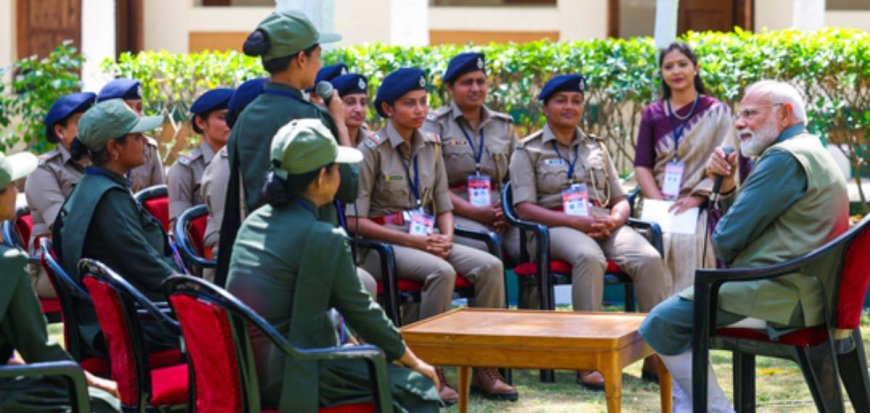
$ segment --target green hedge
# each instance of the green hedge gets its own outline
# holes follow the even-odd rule
[[[427,72],[433,85],[430,104],[434,108],[443,104],[446,94],[440,79],[448,59],[460,51],[475,50],[486,53],[490,78],[490,104],[494,109],[510,113],[524,133],[539,128],[543,123],[540,107],[535,97],[543,83],[555,73],[582,72],[588,79],[586,129],[607,138],[619,168],[626,172],[630,170],[637,125],[643,108],[655,99],[660,80],[655,59],[656,51],[650,38],[631,38],[552,43],[545,41],[522,44],[491,44],[480,46],[399,47],[380,44],[345,47],[324,54],[324,64],[343,61],[354,71],[370,77],[371,98],[384,75],[400,67],[419,66]],[[790,30],[755,34],[737,29],[734,33],[689,33],[682,38],[695,48],[701,61],[702,75],[712,94],[734,106],[746,85],[763,78],[787,80],[802,90],[807,98],[810,129],[828,139],[844,143],[856,174],[867,173],[869,156],[865,146],[870,134],[870,34],[860,30],[830,29],[810,33]],[[141,79],[146,112],[170,114],[175,120],[184,121],[189,104],[200,93],[212,87],[232,87],[243,80],[264,75],[258,60],[236,52],[180,54],[161,52],[143,52],[136,55],[124,54],[116,61],[102,62],[102,68],[110,74]],[[371,111],[372,124],[376,127],[383,122]],[[33,112],[44,111],[43,107],[32,107]],[[166,142],[166,150],[173,148],[172,142]]]

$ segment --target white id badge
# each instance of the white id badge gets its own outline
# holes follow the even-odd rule
[[[566,214],[574,216],[590,216],[589,200],[589,196],[587,188],[585,184],[575,184],[570,187],[562,191],[563,211]]]
[[[434,228],[434,217],[420,210],[414,210],[410,212],[410,220],[409,233],[412,235],[425,236],[432,235]]]
[[[489,176],[472,175],[468,177],[467,185],[468,197],[470,203],[476,207],[487,207],[491,205],[491,180]]]
[[[666,163],[662,192],[665,198],[672,199],[678,198],[680,192],[683,173],[685,168],[685,163],[678,161]]]

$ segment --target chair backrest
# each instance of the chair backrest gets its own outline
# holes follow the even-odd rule
[[[179,321],[188,351],[195,388],[196,411],[221,411],[229,413],[260,412],[259,391],[255,366],[245,320],[238,316],[238,311],[246,312],[256,317],[251,310],[227,292],[199,278],[177,275],[166,280],[165,286],[170,303]]]
[[[89,259],[81,259],[79,267],[83,282],[91,296],[100,326],[108,345],[112,378],[117,382],[122,404],[129,406],[139,406],[148,401],[144,400],[151,392],[151,383],[143,337],[136,305],[148,309],[154,308],[153,304],[126,281],[102,263]]]
[[[168,190],[166,185],[155,185],[141,190],[134,195],[135,199],[153,216],[160,222],[166,232],[170,233],[169,204]]]
[[[840,329],[854,329],[859,327],[863,305],[870,281],[870,214],[852,228],[842,236],[849,238],[848,245],[844,255],[838,289],[839,296],[837,300],[836,327]]]
[[[208,210],[205,204],[201,204],[190,208],[184,211],[176,220],[174,230],[174,235],[175,243],[189,267],[212,268],[216,265],[216,260],[211,258],[206,258],[204,252],[204,238],[208,215]]]
[[[16,218],[12,221],[4,221],[2,231],[3,241],[5,245],[18,248],[27,251],[29,242],[33,227],[32,214],[27,206],[16,209]]]
[[[66,273],[60,265],[52,248],[52,240],[43,237],[40,241],[40,261],[59,299],[64,329],[65,349],[77,361],[81,362],[85,356],[81,337],[78,329],[79,319],[77,304],[93,306],[90,295]]]

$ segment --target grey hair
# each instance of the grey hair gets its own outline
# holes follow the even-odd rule
[[[747,88],[745,94],[756,93],[761,95],[769,99],[775,103],[787,103],[791,104],[793,117],[802,124],[806,125],[807,121],[805,103],[797,89],[789,83],[772,80],[763,80],[754,83]]]

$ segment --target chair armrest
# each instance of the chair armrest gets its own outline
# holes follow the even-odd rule
[[[350,241],[355,253],[358,247],[368,248],[377,252],[381,269],[382,275],[384,295],[384,309],[388,316],[394,324],[400,325],[400,315],[397,311],[399,299],[398,280],[398,270],[397,270],[395,253],[392,245],[385,242],[369,239],[357,237],[352,237]]]
[[[0,378],[9,378],[25,376],[55,376],[62,377],[70,392],[70,396],[71,404],[75,413],[90,413],[89,399],[86,380],[82,369],[77,363],[70,361],[55,361],[51,362],[44,362],[19,365],[8,365],[0,366]]]
[[[633,218],[629,218],[627,225],[637,230],[647,232],[649,241],[663,258],[663,236],[661,228],[657,223]]]
[[[173,223],[173,233],[176,246],[185,259],[192,261],[196,265],[203,268],[215,268],[217,263],[217,259],[207,259],[199,255],[193,247],[187,234],[187,230],[186,225],[191,221],[190,216],[202,213],[201,209],[206,209],[206,205],[197,205],[183,212]]]
[[[501,242],[498,236],[495,232],[467,228],[456,225],[454,228],[454,235],[465,238],[481,241],[487,244],[488,252],[502,261],[502,249]]]

